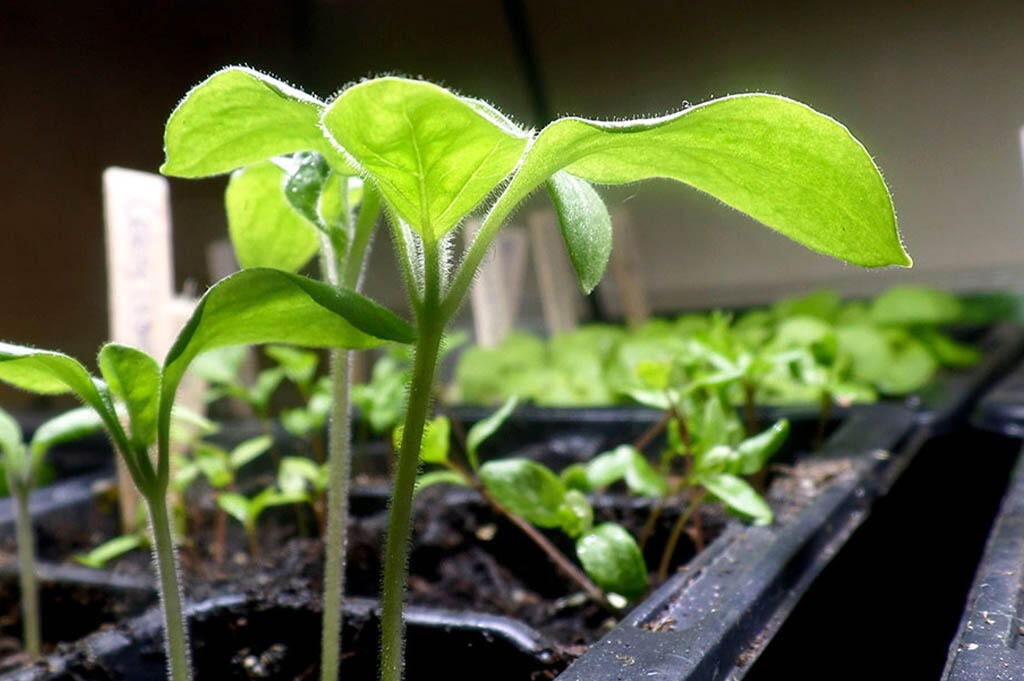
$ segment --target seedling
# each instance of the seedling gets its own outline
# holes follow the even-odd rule
[[[196,153],[180,164],[169,158],[164,172],[193,176],[215,174],[278,155],[314,150],[336,171],[360,176],[387,213],[417,333],[411,384],[392,496],[383,583],[381,679],[401,679],[404,655],[402,612],[412,501],[441,340],[448,324],[463,302],[481,262],[509,214],[532,192],[544,185],[553,198],[568,251],[583,290],[591,291],[603,274],[610,253],[612,228],[608,213],[591,183],[620,184],[661,176],[692,185],[813,249],[864,266],[911,264],[900,243],[890,197],[876,166],[862,146],[839,123],[789,99],[757,94],[726,97],[659,118],[606,122],[563,117],[538,132],[523,130],[489,104],[457,95],[431,83],[392,77],[367,80],[348,87],[326,106],[303,92],[247,69],[226,69],[192,92],[176,112],[203,110],[190,126],[168,122],[167,150],[177,147],[176,135],[188,134]],[[468,215],[483,212],[480,228],[462,257],[452,251],[453,238]]]
[[[80,408],[68,412],[42,424],[35,432],[30,443],[24,443],[22,431],[16,420],[4,410],[0,409],[0,461],[3,465],[8,487],[15,502],[16,538],[19,566],[20,593],[24,651],[32,658],[39,657],[41,650],[38,586],[36,580],[35,544],[29,507],[29,498],[46,454],[54,446],[75,440],[98,430],[102,424],[91,410]]]
[[[306,278],[267,268],[253,268],[223,279],[206,292],[161,364],[136,348],[110,343],[100,350],[98,363],[104,381],[92,377],[80,363],[65,354],[0,343],[0,380],[39,394],[73,393],[97,413],[147,506],[154,546],[166,635],[166,651],[171,681],[185,681],[191,678],[188,639],[183,615],[180,582],[166,498],[170,482],[170,437],[172,408],[177,388],[191,361],[202,352],[224,346],[274,342],[320,347],[371,347],[386,341],[408,342],[413,332],[404,321],[364,298]],[[114,401],[119,402],[127,415],[128,428],[123,427]],[[155,448],[155,462],[149,455]]]
[[[638,546],[628,531],[613,522],[594,525],[593,508],[581,492],[566,485],[559,476],[540,463],[526,458],[506,458],[479,463],[479,446],[498,430],[516,408],[517,400],[512,398],[493,414],[472,427],[466,435],[466,456],[468,468],[457,464],[449,457],[450,428],[448,419],[442,415],[428,422],[420,454],[423,463],[443,467],[439,470],[425,473],[417,481],[417,491],[436,483],[450,483],[476,489],[497,513],[505,516],[531,539],[567,577],[580,586],[591,598],[613,609],[620,609],[630,600],[643,596],[647,587],[647,569]],[[553,545],[538,529],[559,529],[575,541],[577,557],[583,567],[583,573]],[[403,431],[400,427],[394,434],[396,447],[400,447]]]
[[[307,501],[308,497],[304,490],[300,492],[286,492],[270,486],[262,490],[253,497],[249,498],[237,493],[223,493],[218,495],[217,502],[219,507],[241,523],[248,539],[250,553],[253,558],[258,558],[260,554],[260,549],[257,525],[259,518],[264,511],[275,506],[290,505]]]

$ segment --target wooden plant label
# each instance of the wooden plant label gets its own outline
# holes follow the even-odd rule
[[[628,209],[621,207],[614,211],[612,216],[613,228],[613,247],[611,252],[609,266],[610,274],[617,290],[623,314],[629,326],[636,326],[648,320],[651,313],[644,286],[640,275],[641,269],[641,260],[635,236],[635,229]]]
[[[161,361],[194,303],[174,298],[168,182],[161,176],[122,168],[108,168],[103,174],[103,188],[105,209],[110,340],[139,348]],[[122,524],[126,531],[134,529],[137,516],[138,496],[121,458],[117,456],[119,496]]]
[[[581,295],[577,281],[563,244],[556,215],[553,211],[539,211],[529,215],[528,224],[533,258],[537,275],[545,324],[550,335],[575,329],[579,323],[578,301]]]
[[[517,320],[526,265],[527,247],[527,233],[520,228],[507,225],[496,237],[486,261],[479,269],[470,294],[477,343],[485,347],[495,347],[513,330]],[[477,219],[466,224],[466,238],[474,238],[481,224]]]

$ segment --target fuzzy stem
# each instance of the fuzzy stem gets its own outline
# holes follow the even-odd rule
[[[433,382],[445,320],[442,316],[432,317],[438,312],[428,304],[418,322],[419,332],[415,350],[414,365],[402,440],[394,476],[394,490],[391,498],[382,590],[381,649],[380,681],[402,681],[404,661],[404,632],[402,604],[406,584],[408,553],[411,530],[411,515],[415,484],[419,467],[419,455],[425,424],[430,408]]]
[[[165,636],[165,652],[168,660],[170,681],[191,681],[192,677],[188,636],[183,610],[177,556],[173,542],[168,511],[165,499],[162,495],[147,495],[145,498],[150,518],[161,603],[164,618]]]
[[[344,350],[333,350],[330,357],[333,400],[329,431],[329,480],[327,490],[327,526],[324,539],[325,555],[321,660],[321,681],[338,681],[340,669],[342,616],[341,603],[344,593],[346,530],[348,514],[348,487],[351,463],[350,454],[349,376],[351,353]]]
[[[36,574],[34,538],[29,507],[29,489],[20,485],[10,485],[11,490],[16,499],[16,534],[18,555],[24,650],[31,658],[38,658],[41,651],[41,643],[39,609],[39,598]]]

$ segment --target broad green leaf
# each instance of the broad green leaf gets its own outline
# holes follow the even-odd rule
[[[642,597],[647,590],[647,570],[642,554],[633,537],[619,525],[608,523],[599,525],[583,535],[577,540],[576,553],[587,574],[606,592],[618,594],[630,600]]]
[[[147,354],[135,348],[113,343],[101,347],[98,360],[100,370],[112,393],[125,403],[130,419],[130,432],[133,443],[138,446],[147,447],[155,443],[157,432],[157,418],[161,379],[159,366],[155,360]]]
[[[426,488],[433,485],[443,483],[466,487],[470,486],[466,479],[460,473],[450,470],[440,470],[424,473],[418,477],[415,486],[415,492],[417,493]]]
[[[612,225],[609,213],[602,199],[588,182],[564,172],[557,172],[547,182],[548,191],[555,207],[562,236],[583,293],[590,293],[600,281],[607,265],[612,247]]]
[[[519,162],[527,143],[527,135],[500,123],[495,117],[439,86],[426,82],[389,77],[364,81],[345,90],[324,111],[322,122],[326,130],[369,176],[400,218],[427,240],[437,239],[454,227],[502,182]]]
[[[317,253],[320,243],[317,228],[297,212],[287,199],[284,186],[286,172],[273,162],[267,161],[247,166],[232,173],[225,195],[225,202],[229,234],[239,264],[243,267],[271,267],[292,272],[299,270]]]
[[[357,294],[300,276],[266,268],[254,268],[233,274],[211,287],[203,297],[168,353],[164,363],[162,406],[168,410],[179,382],[192,359],[201,352],[224,346],[274,342],[316,347],[344,347],[359,349],[380,345],[384,341],[411,342],[414,332],[406,322],[384,308]]]
[[[40,394],[60,394],[70,392],[101,414],[107,427],[114,432],[117,422],[113,408],[105,396],[106,386],[92,377],[78,361],[64,354],[4,343],[0,343],[0,380],[21,389]]]
[[[90,407],[79,407],[66,412],[41,424],[34,433],[31,443],[31,448],[34,457],[41,457],[54,446],[74,441],[99,431],[103,426],[102,420],[95,410]]]
[[[517,396],[512,396],[497,410],[477,423],[468,431],[466,439],[467,455],[473,470],[477,470],[479,466],[478,454],[480,445],[494,434],[505,422],[517,407],[519,401]]]
[[[593,508],[581,491],[571,489],[566,491],[564,499],[559,511],[562,519],[560,528],[568,535],[574,538],[590,530],[593,524]]]
[[[86,554],[78,554],[74,556],[75,561],[84,566],[96,569],[102,569],[111,561],[135,550],[143,547],[147,543],[144,535],[140,533],[118,536],[102,544]]]
[[[236,470],[251,462],[269,450],[273,443],[273,438],[269,435],[262,435],[247,440],[241,443],[231,450],[229,457],[231,467]]]
[[[736,449],[739,467],[733,472],[742,475],[752,475],[762,469],[770,458],[782,447],[789,435],[790,425],[788,419],[781,419],[766,430],[741,442]]]
[[[221,174],[274,157],[301,151],[316,151],[324,155],[335,169],[350,174],[357,174],[340,156],[321,131],[319,123],[323,104],[317,99],[265,74],[243,67],[228,67],[215,73],[188,92],[170,116],[164,132],[165,161],[160,170],[164,175],[193,178]]]
[[[921,324],[951,324],[960,320],[962,313],[962,306],[959,299],[949,293],[921,286],[898,286],[890,289],[880,295],[872,302],[870,310],[871,316],[876,323],[900,325]]]
[[[862,266],[911,265],[900,241],[891,199],[880,172],[863,146],[838,122],[788,98],[761,94],[744,94],[717,99],[661,118],[605,122],[563,117],[541,130],[495,211],[509,210],[560,169],[596,184],[623,184],[656,177],[672,179],[691,185],[811,249]]]
[[[520,516],[536,526],[548,528],[560,527],[562,523],[560,510],[566,495],[565,486],[557,476],[541,464],[524,458],[510,458],[486,463],[479,470],[480,477],[488,491],[498,503],[510,512]]]
[[[714,496],[725,504],[732,511],[749,518],[757,525],[766,525],[772,522],[773,515],[771,509],[760,495],[746,482],[737,476],[726,474],[721,474],[702,478],[698,481]]]

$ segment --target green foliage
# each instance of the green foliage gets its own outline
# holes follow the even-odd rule
[[[633,537],[621,526],[610,523],[603,523],[586,532],[577,540],[576,551],[581,563],[589,576],[606,591],[618,594],[628,599],[635,599],[644,595],[647,588],[647,571],[643,557]]]
[[[562,235],[571,261],[583,292],[590,293],[602,278],[611,253],[613,229],[610,216],[602,199],[589,183],[564,172],[556,172],[547,182],[548,191],[556,210]]]
[[[96,569],[103,569],[108,563],[136,550],[150,546],[145,532],[138,532],[125,535],[120,535],[101,544],[87,553],[74,555],[74,560],[84,566]]]

